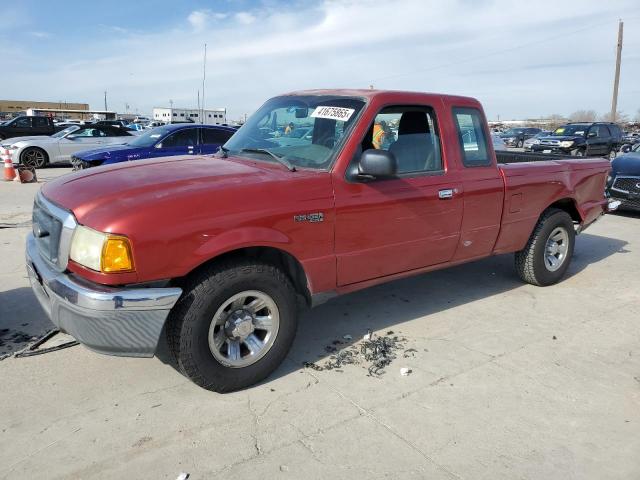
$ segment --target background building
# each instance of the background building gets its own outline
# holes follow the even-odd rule
[[[48,102],[25,100],[0,100],[0,113],[5,114],[17,114],[21,112],[25,112],[29,109],[42,109],[47,110],[51,109],[80,111],[89,110],[89,104],[85,103],[61,102]]]
[[[200,118],[201,111],[197,109],[172,108],[160,107],[153,107],[153,120],[167,123],[176,122],[185,122],[192,121],[195,123],[201,123]],[[216,108],[218,109],[204,110],[204,119],[202,119],[202,123],[212,125],[226,124],[226,108]]]

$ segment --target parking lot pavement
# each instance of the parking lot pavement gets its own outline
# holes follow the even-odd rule
[[[637,324],[640,317],[640,216],[611,214],[579,236],[568,277],[558,285],[542,288],[522,284],[514,273],[511,256],[501,256],[377,287],[338,298],[303,315],[295,345],[282,367],[268,381],[243,391],[221,396],[198,388],[173,369],[162,346],[156,359],[129,359],[97,355],[80,346],[31,358],[9,358],[0,362],[0,478],[176,478],[181,471],[191,473],[191,478],[303,478],[556,479],[640,479],[640,331]],[[0,229],[0,328],[23,329],[29,336],[51,328],[28,288],[21,257],[27,226]],[[391,330],[416,351],[400,357],[379,377],[370,377],[364,368],[348,365],[338,371],[302,369],[303,361],[326,362],[325,346],[349,333],[357,341],[369,328],[383,334]],[[19,223],[30,206],[35,186],[0,184],[1,214]],[[400,367],[411,368],[411,375],[400,376]]]

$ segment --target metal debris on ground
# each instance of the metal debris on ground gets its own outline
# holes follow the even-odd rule
[[[384,369],[392,363],[397,357],[397,352],[403,351],[403,357],[413,356],[414,349],[405,349],[406,338],[402,337],[385,335],[377,336],[369,330],[359,343],[348,345],[343,348],[338,347],[344,342],[334,340],[331,345],[325,346],[325,351],[332,354],[327,361],[321,364],[310,362],[303,362],[303,366],[317,371],[334,370],[341,372],[341,368],[347,365],[363,365],[367,370],[369,376],[379,376],[385,373]],[[342,338],[351,337],[350,335],[346,335]]]
[[[180,473],[176,480],[187,480],[189,477],[190,476],[189,473],[183,473],[185,472],[181,473]]]
[[[400,369],[400,374],[403,376],[408,376],[411,372],[412,374],[412,370],[406,367],[404,367]]]
[[[37,348],[56,335],[61,331],[57,329],[53,329],[38,339],[32,344],[20,351],[14,354],[14,358],[28,357],[47,353],[71,347],[79,344],[79,342],[74,340],[46,348],[39,349]]]

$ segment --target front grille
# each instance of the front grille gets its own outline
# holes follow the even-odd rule
[[[36,198],[33,209],[32,218],[32,228],[38,249],[42,258],[54,264],[58,263],[59,257],[59,251],[60,235],[62,228],[62,222],[56,218]]]
[[[67,266],[69,252],[71,240],[76,224],[75,218],[71,213],[56,206],[44,198],[41,193],[38,193],[34,202],[32,217],[32,229],[38,251],[41,257],[59,271],[65,270]]]
[[[615,180],[612,186],[612,189],[625,193],[640,194],[640,177],[618,176]]]
[[[560,141],[556,140],[540,140],[540,145],[558,146],[560,143]]]

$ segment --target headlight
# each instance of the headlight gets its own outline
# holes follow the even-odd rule
[[[70,258],[77,263],[93,270],[106,273],[113,273],[134,271],[134,267],[130,243],[127,237],[99,232],[84,226],[79,225],[75,230],[70,251]]]
[[[561,148],[566,148],[571,147],[574,143],[574,141],[561,141],[559,145],[560,145]]]

